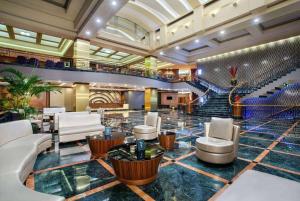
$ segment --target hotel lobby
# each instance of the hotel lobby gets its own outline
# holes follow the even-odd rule
[[[299,201],[300,195],[300,0],[0,0],[0,201],[176,201]]]

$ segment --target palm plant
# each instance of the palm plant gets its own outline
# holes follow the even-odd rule
[[[27,118],[36,111],[35,109],[29,105],[31,98],[35,96],[39,97],[41,93],[45,92],[56,91],[60,91],[55,87],[43,82],[39,77],[35,75],[31,75],[27,76],[19,71],[12,68],[6,68],[8,69],[1,70],[0,73],[4,73],[3,81],[8,83],[7,90],[9,92],[9,96],[8,96],[2,101],[2,105],[4,109],[8,110],[12,110],[17,112],[21,114],[23,118]]]

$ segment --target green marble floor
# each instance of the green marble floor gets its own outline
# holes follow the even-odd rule
[[[252,119],[245,121],[236,121],[235,123],[240,125],[242,130],[238,158],[233,163],[226,165],[214,165],[203,162],[195,157],[195,140],[200,136],[204,136],[203,123],[210,121],[210,118],[204,118],[196,116],[189,116],[168,111],[163,111],[159,113],[162,118],[162,130],[170,130],[176,132],[176,143],[174,151],[166,151],[160,166],[158,178],[151,184],[140,186],[128,186],[120,183],[110,171],[111,164],[109,160],[90,160],[90,154],[88,144],[84,141],[61,144],[59,153],[53,150],[39,155],[34,166],[34,185],[36,191],[63,196],[71,200],[94,201],[125,201],[152,200],[167,201],[171,200],[190,201],[202,201],[210,199],[227,183],[231,184],[232,179],[247,169],[253,169],[300,182],[300,125],[293,129],[278,141],[279,137],[294,124],[295,120],[265,119]],[[127,113],[118,113],[107,115],[105,120],[112,119],[116,120],[125,114],[131,123],[127,129],[129,133],[133,126],[143,123],[143,112],[138,111]],[[183,121],[186,125],[185,129],[178,128],[178,121]],[[265,153],[260,161],[256,161],[262,153]],[[270,149],[270,145],[276,143],[275,147]],[[121,129],[116,125],[115,130]]]

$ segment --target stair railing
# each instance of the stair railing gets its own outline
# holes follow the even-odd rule
[[[248,106],[253,107],[259,107],[257,106],[262,107],[289,107],[291,108],[296,107],[300,107],[300,104],[292,105],[286,105],[280,104],[276,105],[270,104],[238,104],[238,106],[242,106],[243,107],[247,106],[248,108]],[[228,100],[230,105],[233,106],[236,104],[232,102],[232,96],[235,90],[244,84],[248,82],[241,82],[241,83],[235,86],[230,92],[228,96]]]

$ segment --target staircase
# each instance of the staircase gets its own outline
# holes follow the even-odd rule
[[[218,94],[213,92],[213,93],[210,94],[208,99],[206,103],[202,105],[194,105],[193,115],[205,117],[231,117],[230,105],[228,101],[228,94]]]
[[[290,83],[290,81],[298,81],[299,83],[300,77],[300,68],[296,68],[298,69],[292,69],[287,73],[283,75],[279,76],[278,74],[273,80],[269,80],[271,81],[265,83],[265,85],[261,85],[261,87],[258,87],[252,90],[252,92],[245,96],[247,97],[244,98],[255,97],[267,97],[267,93],[272,94],[273,91],[274,93],[276,88],[278,90],[281,88],[279,87],[283,85],[286,83]]]

